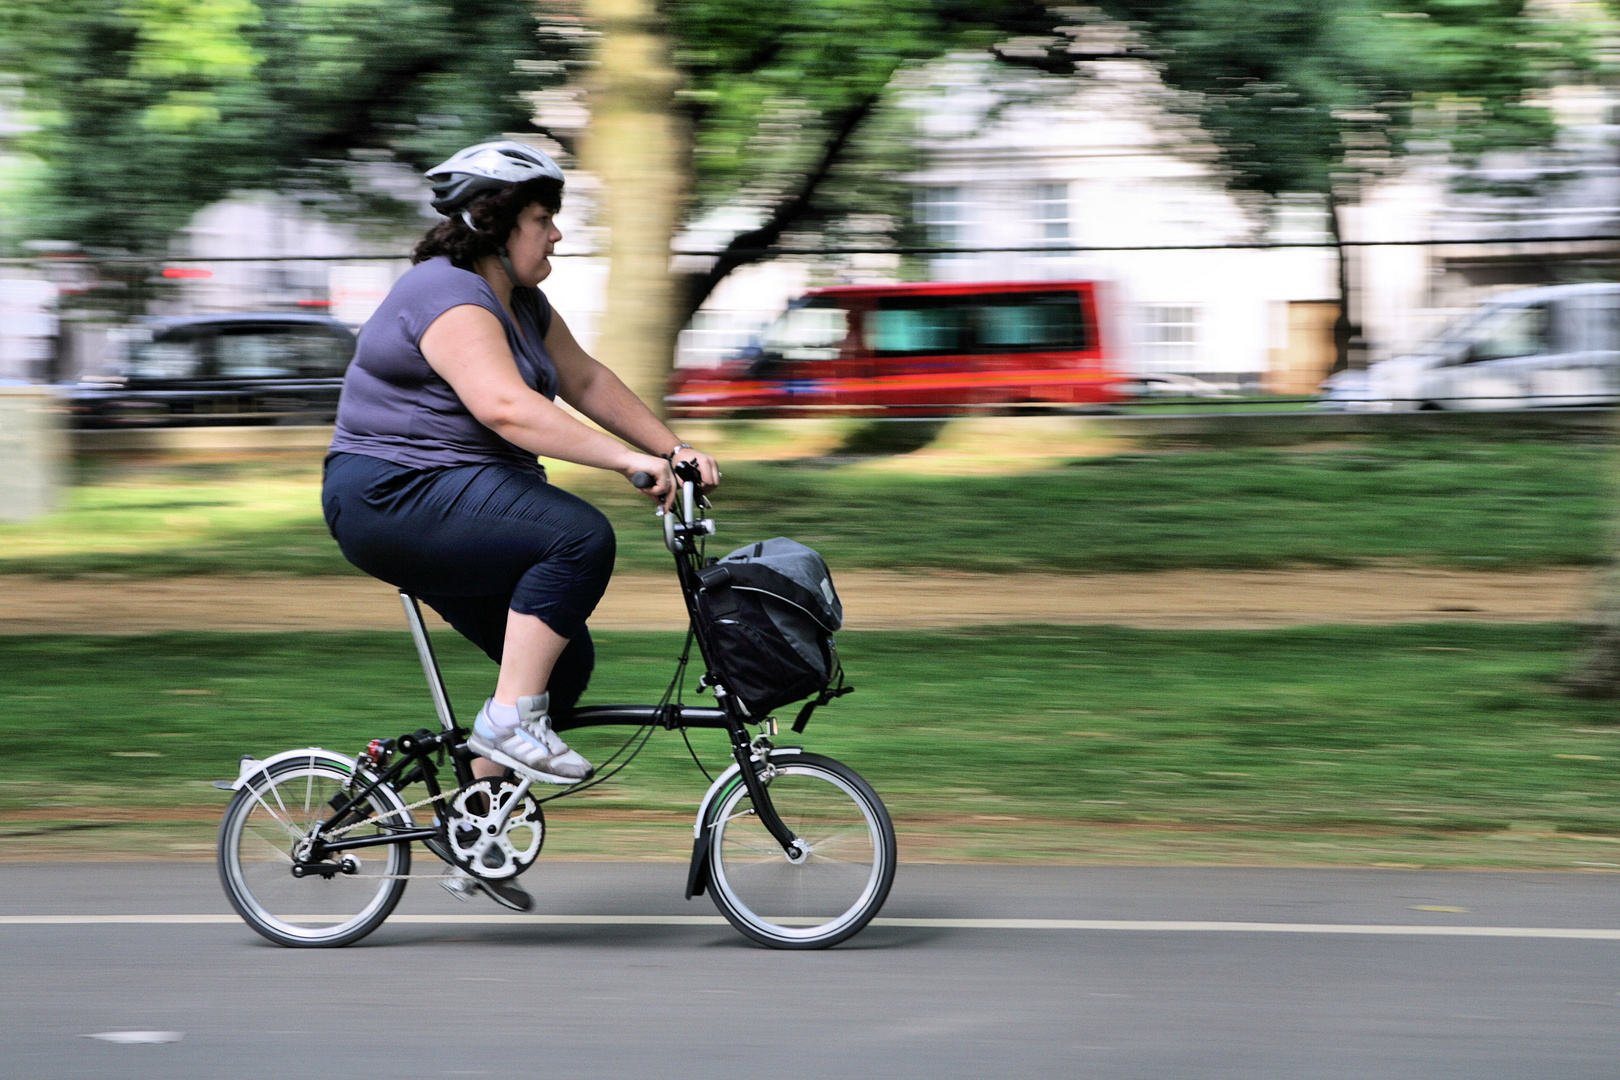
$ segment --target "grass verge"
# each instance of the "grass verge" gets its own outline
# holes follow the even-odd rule
[[[821,549],[834,567],[1081,572],[1355,566],[1398,560],[1480,570],[1597,564],[1603,557],[1610,490],[1610,448],[1571,440],[1368,439],[1309,447],[1123,454],[1082,459],[1018,476],[916,476],[900,457],[726,464],[726,485],[716,499],[722,549],[774,535],[787,534]],[[0,573],[139,575],[276,573],[351,574],[319,517],[319,470],[311,464],[223,464],[101,471],[70,491],[68,508],[28,525],[0,525]],[[620,568],[664,570],[667,562],[645,501],[614,476],[565,466],[556,477],[606,510],[620,533]]]
[[[1561,626],[1434,625],[1197,633],[1042,627],[842,635],[841,647],[859,693],[819,713],[803,743],[855,765],[890,803],[910,858],[1232,862],[1620,868],[1620,728],[1611,705],[1560,697],[1551,684],[1566,669],[1577,631]],[[218,634],[0,639],[7,727],[30,737],[14,741],[0,788],[0,839],[10,858],[55,853],[207,856],[210,823],[226,798],[207,782],[234,774],[236,756],[316,743],[344,751],[433,721],[408,639],[400,633],[331,635]],[[690,812],[705,786],[677,735],[660,733],[627,772],[597,790],[555,805],[553,851],[683,858]],[[594,701],[656,699],[680,643],[675,634],[602,634]],[[492,666],[459,642],[441,641],[442,658],[457,707],[469,713],[489,685]],[[576,732],[575,745],[600,761],[622,733]],[[692,741],[712,769],[726,760],[720,736],[702,731]]]

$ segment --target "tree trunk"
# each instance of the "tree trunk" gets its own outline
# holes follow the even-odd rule
[[[1352,319],[1349,256],[1349,251],[1343,241],[1342,217],[1343,203],[1338,196],[1328,193],[1328,220],[1337,259],[1337,284],[1339,311],[1334,326],[1335,359],[1330,373],[1336,374],[1350,367],[1352,341],[1360,335]]]
[[[1609,539],[1610,564],[1600,584],[1594,604],[1592,632],[1575,671],[1565,680],[1565,688],[1576,696],[1610,699],[1620,698],[1620,513],[1611,524]],[[1610,455],[1620,454],[1620,430],[1616,430],[1616,443]],[[1620,469],[1616,469],[1611,481],[1620,481]],[[1611,498],[1619,494],[1611,482]]]
[[[674,98],[681,79],[672,62],[668,37],[653,0],[586,0],[586,17],[603,32],[589,96],[591,123],[582,150],[582,164],[602,181],[605,201],[603,222],[609,233],[610,267],[605,308],[594,352],[645,402],[661,416],[679,323],[677,286],[670,268],[671,243],[684,207],[690,138]]]
[[[680,310],[682,323],[691,318],[722,280],[739,267],[771,257],[759,253],[776,245],[786,231],[808,215],[821,186],[829,177],[861,126],[876,108],[881,94],[870,94],[828,118],[829,131],[817,161],[796,191],[778,203],[760,228],[735,236],[707,272],[691,276]]]

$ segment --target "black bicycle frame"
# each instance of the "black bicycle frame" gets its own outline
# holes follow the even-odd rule
[[[391,741],[398,758],[341,802],[334,801],[334,813],[324,828],[338,828],[383,785],[399,790],[419,781],[425,785],[442,822],[449,819],[433,755],[447,753],[460,789],[474,782],[471,766],[472,755],[465,747],[467,732],[457,724],[417,599],[401,590],[400,597],[442,730],[437,733],[422,729]],[[677,704],[584,706],[552,719],[556,731],[608,725],[654,726],[667,730],[706,728],[726,730],[744,783],[760,822],[787,853],[794,853],[797,838],[776,813],[760,774],[768,763],[765,754],[757,755],[741,705],[719,685],[714,685],[718,708]],[[697,614],[696,591],[699,587],[695,522],[684,522],[677,529],[681,550],[673,552],[680,586],[699,651],[712,671],[713,645]],[[317,842],[311,851],[311,870],[324,854],[365,847],[432,839],[440,834],[438,828],[403,828],[383,835]],[[696,476],[682,476],[683,466],[676,466],[678,479],[696,481]],[[693,878],[698,877],[700,855],[695,852]],[[323,874],[332,864],[320,863]]]
[[[759,771],[753,767],[754,746],[746,725],[746,716],[740,703],[727,692],[723,684],[710,682],[724,714],[734,757],[760,823],[789,855],[796,854],[797,836],[781,821],[759,775],[768,765],[768,753],[759,754]],[[674,531],[679,540],[680,551],[674,551],[677,573],[691,628],[712,679],[716,651],[705,624],[699,617],[696,596],[700,588],[696,521],[683,521]],[[677,481],[696,485],[701,479],[695,463],[683,462],[672,466]]]

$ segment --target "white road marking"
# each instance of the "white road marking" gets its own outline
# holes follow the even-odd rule
[[[118,1044],[158,1044],[180,1042],[183,1038],[185,1033],[172,1031],[110,1031],[80,1036]]]
[[[1138,932],[1212,932],[1522,938],[1593,940],[1620,940],[1620,928],[1592,928],[1381,924],[1283,923],[1179,920],[1116,920],[993,918],[878,918],[871,921],[873,926],[936,929],[1133,931]],[[392,924],[472,925],[724,926],[726,922],[721,916],[675,915],[393,914],[388,921]],[[233,914],[130,914],[122,915],[0,915],[0,926],[171,925],[240,924],[241,920]],[[324,921],[321,916],[291,916],[292,921]],[[784,923],[804,923],[804,919],[783,919]]]

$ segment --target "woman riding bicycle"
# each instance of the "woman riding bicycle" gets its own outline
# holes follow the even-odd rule
[[[614,563],[614,535],[606,518],[588,503],[548,483],[540,456],[659,480],[645,493],[658,502],[673,495],[668,460],[696,461],[707,490],[720,478],[714,459],[681,442],[614,374],[583,350],[537,286],[549,276],[564,174],[550,156],[515,142],[489,142],[466,148],[426,174],[433,185],[433,207],[447,218],[428,231],[413,253],[413,264],[362,329],[345,379],[322,492],[326,520],[345,557],[360,569],[420,598],[501,666],[493,693],[480,710],[467,745],[483,759],[474,764],[478,778],[502,774],[508,767],[538,781],[569,785],[591,777],[592,766],[552,731],[551,714],[566,715],[586,688],[595,659],[586,621],[603,595]],[[558,407],[559,398],[624,442],[591,428]]]

